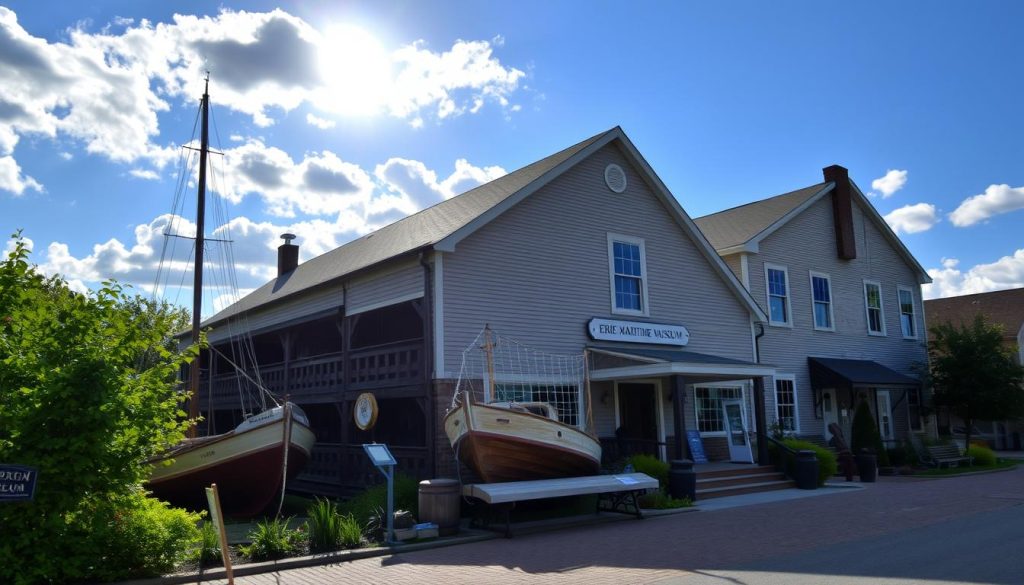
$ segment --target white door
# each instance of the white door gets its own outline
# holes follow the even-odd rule
[[[895,437],[892,413],[890,392],[886,390],[877,390],[878,420],[879,431],[883,441],[893,441]]]
[[[824,426],[824,437],[827,443],[832,440],[833,434],[829,428],[830,423],[834,423],[838,424],[839,419],[838,416],[835,391],[834,389],[824,389],[822,392],[822,407]]]
[[[723,412],[727,439],[731,461],[738,462],[753,463],[752,451],[749,443],[744,409],[742,400],[728,400],[723,402]]]

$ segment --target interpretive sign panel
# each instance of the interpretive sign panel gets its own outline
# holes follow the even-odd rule
[[[37,477],[38,473],[36,468],[19,465],[0,464],[0,502],[17,501],[31,501],[34,497]]]
[[[699,431],[693,430],[689,430],[687,433],[687,438],[691,459],[696,463],[706,463],[709,462],[705,453]]]
[[[218,535],[219,541],[219,546],[228,581],[228,585],[234,585],[233,576],[233,571],[229,551],[226,532],[216,484],[211,484],[211,486],[205,489],[206,494],[210,510],[210,518]]]
[[[638,343],[669,345],[681,347],[687,345],[689,338],[689,332],[684,326],[678,325],[616,320],[593,318],[588,323],[588,333],[592,339],[599,340]]]

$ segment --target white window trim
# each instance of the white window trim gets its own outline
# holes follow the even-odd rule
[[[726,437],[728,433],[724,430],[720,431],[699,431],[699,416],[696,397],[696,391],[698,388],[707,389],[739,389],[741,395],[739,399],[746,405],[749,394],[746,384],[738,383],[719,382],[717,383],[700,383],[692,385],[693,407],[694,420],[695,428],[699,433],[701,437]],[[747,421],[747,425],[751,427],[746,430],[756,430],[752,421]]]
[[[882,287],[880,281],[866,280],[866,278],[863,282],[862,294],[864,303],[866,322],[866,329],[869,336],[887,336],[887,329],[884,308],[884,297]],[[881,332],[872,331],[870,327],[870,314],[868,302],[868,285],[874,285],[878,287],[879,293],[879,304],[880,316]]]
[[[764,276],[766,300],[766,311],[768,315],[770,326],[793,328],[793,317],[791,305],[792,290],[788,276],[788,268],[783,265],[764,263]],[[769,278],[769,270],[778,270],[783,272],[784,276],[786,291],[785,301],[787,321],[783,322],[779,321],[773,321],[771,315],[771,298]]]
[[[774,381],[781,380],[792,382],[793,394],[794,428],[791,432],[795,435],[799,435],[801,431],[798,388],[796,383],[796,379],[795,375],[789,374],[775,374],[773,382],[773,393],[776,422],[778,422],[778,391]]]
[[[834,296],[831,289],[831,279],[829,274],[815,271],[809,271],[809,277],[811,310],[811,314],[813,329],[817,331],[835,331],[835,322],[833,304],[834,306]],[[828,305],[829,319],[830,327],[822,327],[818,326],[816,319],[814,291],[814,277],[825,279],[827,283],[829,299]]]
[[[648,285],[645,246],[644,240],[641,238],[612,233],[608,232],[607,237],[608,261],[610,289],[611,314],[638,316],[650,316],[648,293]],[[641,311],[617,308],[616,302],[614,249],[613,242],[619,242],[637,245],[640,251],[641,273]]]
[[[905,285],[897,285],[897,297],[898,309],[900,316],[900,330],[904,339],[910,339],[915,340],[919,338],[919,326],[917,316],[918,315],[916,297],[913,288]],[[914,335],[910,336],[903,334],[902,319],[903,315],[902,306],[902,301],[899,296],[902,291],[908,292],[911,296],[912,320]]]

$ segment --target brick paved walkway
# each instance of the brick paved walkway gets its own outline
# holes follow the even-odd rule
[[[247,585],[296,585],[366,583],[410,584],[441,583],[446,585],[539,582],[578,583],[589,585],[629,583],[653,583],[707,570],[719,570],[779,555],[794,554],[822,546],[902,531],[991,510],[997,510],[1024,504],[1024,469],[1008,472],[938,480],[880,478],[880,483],[846,493],[715,511],[624,521],[445,548],[239,578],[236,582]]]

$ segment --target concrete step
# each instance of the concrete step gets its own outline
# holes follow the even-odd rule
[[[796,482],[789,480],[780,480],[776,481],[771,481],[705,489],[697,489],[696,498],[697,502],[704,500],[722,497],[779,490],[795,488]]]
[[[729,468],[703,471],[699,467],[695,467],[698,480],[705,479],[720,478],[755,474],[776,472],[774,466],[764,466],[741,464],[737,464],[735,468]]]
[[[698,490],[719,487],[752,484],[781,480],[785,480],[785,475],[773,469],[770,471],[721,477],[706,478],[698,475],[696,484]]]

